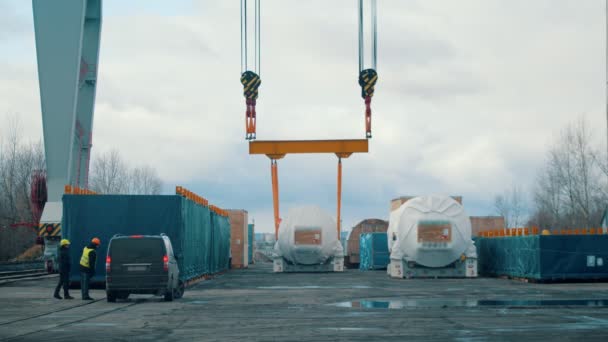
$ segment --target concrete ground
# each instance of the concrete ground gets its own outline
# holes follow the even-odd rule
[[[97,301],[91,303],[78,300],[58,300],[51,298],[55,279],[13,282],[0,287],[0,340],[63,341],[96,340],[129,341],[140,340],[167,341],[353,341],[392,340],[396,341],[427,340],[483,341],[506,340],[510,341],[555,340],[608,341],[608,283],[560,284],[536,284],[500,279],[436,279],[397,280],[388,278],[384,271],[362,272],[357,270],[328,274],[272,274],[270,264],[260,264],[246,270],[234,270],[188,289],[183,299],[164,303],[160,297],[146,296],[132,296],[128,301],[107,304],[102,290],[93,290],[92,295]],[[77,289],[71,293],[79,299]]]

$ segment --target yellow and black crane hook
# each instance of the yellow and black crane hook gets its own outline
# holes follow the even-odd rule
[[[366,138],[372,138],[371,127],[371,117],[372,113],[371,108],[371,100],[375,91],[375,86],[378,80],[377,65],[377,11],[376,0],[371,0],[371,68],[365,69],[364,64],[365,45],[364,28],[364,11],[363,4],[364,0],[359,0],[359,77],[358,81],[361,88],[361,95],[365,102],[365,118]]]
[[[247,18],[247,0],[241,0],[241,75],[240,80],[243,87],[243,92],[246,102],[246,140],[256,140],[256,105],[259,94],[259,88],[261,84],[260,59],[261,55],[260,50],[260,0],[255,0],[255,19],[254,24],[255,28],[254,41],[254,61],[252,70],[248,70],[248,63]]]

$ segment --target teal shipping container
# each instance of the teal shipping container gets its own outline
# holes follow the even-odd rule
[[[531,235],[525,236],[487,238],[480,237],[476,239],[479,266],[479,274],[485,276],[507,276],[549,281],[553,280],[608,279],[608,235]]]
[[[131,235],[158,235],[164,232],[171,240],[174,252],[178,259],[181,279],[185,281],[204,275],[220,272],[229,269],[230,227],[228,217],[219,215],[204,206],[178,195],[63,195],[63,212],[62,231],[63,237],[71,240],[71,250],[72,268],[70,280],[75,283],[80,280],[79,261],[83,249],[94,236],[100,238],[101,244],[97,251],[96,272],[92,280],[94,283],[105,282],[105,261],[108,243],[114,234]]]
[[[255,239],[254,224],[248,224],[248,260],[250,264],[253,264],[254,262],[253,258],[255,245]]]
[[[367,270],[386,269],[389,262],[389,255],[387,237],[387,233],[364,233],[360,235],[359,241],[360,253],[359,252],[360,257],[359,270]]]

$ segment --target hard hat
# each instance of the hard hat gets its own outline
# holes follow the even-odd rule
[[[96,245],[100,245],[100,243],[101,243],[99,238],[96,237],[92,239],[91,242]]]
[[[549,230],[545,229],[543,229],[541,233],[541,235],[551,235],[551,232]]]
[[[66,239],[62,239],[60,242],[60,246],[63,246],[70,245],[70,241]]]

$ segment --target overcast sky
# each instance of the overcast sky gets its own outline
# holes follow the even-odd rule
[[[343,222],[346,229],[367,217],[388,218],[389,200],[402,195],[449,194],[463,195],[465,207],[470,215],[493,215],[493,197],[515,183],[524,188],[531,188],[549,146],[564,125],[584,115],[601,143],[605,145],[605,2],[601,0],[471,0],[451,1],[379,0],[378,5],[378,82],[373,100],[373,135],[369,154],[354,155],[343,162]],[[269,159],[261,156],[249,156],[244,134],[244,102],[240,81],[240,47],[239,0],[227,1],[105,0],[93,139],[93,155],[115,148],[133,165],[148,164],[157,169],[165,184],[165,193],[173,193],[175,184],[186,186],[222,208],[246,208],[257,223],[256,231],[273,231]],[[363,103],[358,85],[357,15],[356,0],[263,0],[262,5],[262,83],[258,105],[258,139],[364,138]],[[20,116],[26,138],[36,141],[42,138],[42,130],[31,0],[0,0],[0,123],[15,112]],[[335,215],[336,157],[331,155],[290,155],[279,162],[282,213],[299,204],[318,204]]]

